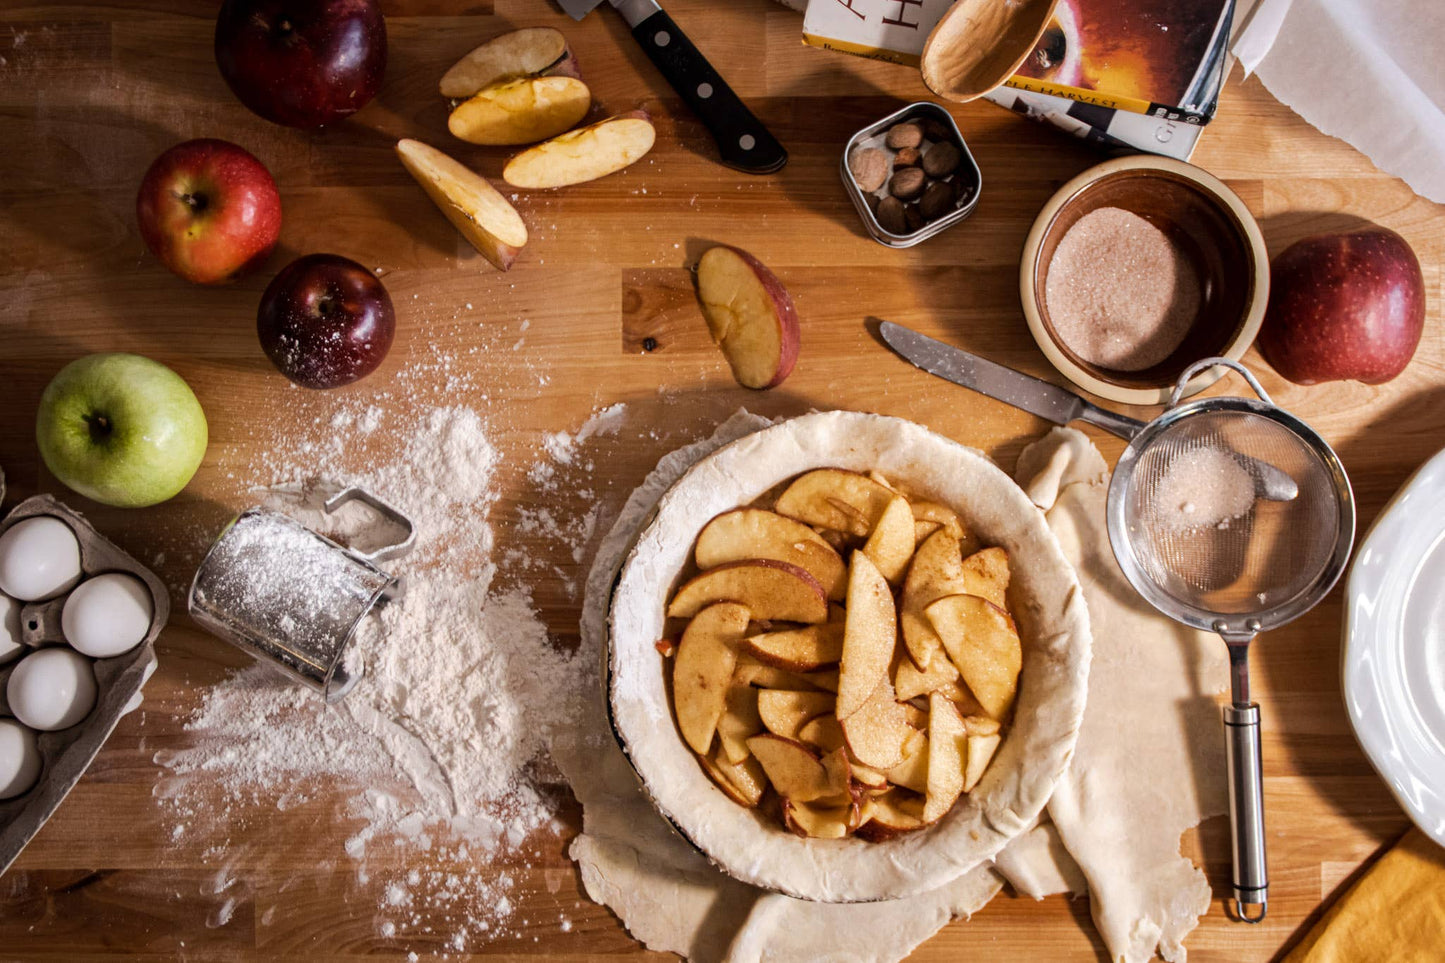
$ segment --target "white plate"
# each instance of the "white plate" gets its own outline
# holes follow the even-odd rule
[[[1359,550],[1346,585],[1347,606],[1342,670],[1345,701],[1357,738],[1414,823],[1445,846],[1445,454],[1443,450],[1422,466],[1389,503]]]

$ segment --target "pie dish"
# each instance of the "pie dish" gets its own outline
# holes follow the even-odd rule
[[[823,412],[788,420],[733,442],[700,461],[665,494],[620,571],[609,614],[608,695],[614,729],[650,800],[677,830],[724,871],[746,883],[805,899],[833,902],[870,901],[905,897],[937,888],[989,859],[1036,820],[1073,751],[1085,703],[1091,644],[1088,617],[1076,577],[1040,513],[1017,485],[982,454],[901,419],[851,412]],[[665,609],[704,524],[723,512],[751,504],[783,481],[817,467],[881,473],[917,494],[952,508],[986,543],[1006,549],[1015,572],[1010,594],[1023,642],[1023,663],[1012,730],[974,792],[931,827],[882,842],[803,839],[727,798],[703,771],[675,724],[666,682],[667,666],[655,647],[664,634]]]

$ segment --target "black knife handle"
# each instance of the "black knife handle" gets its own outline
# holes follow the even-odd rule
[[[744,104],[666,12],[659,10],[636,25],[632,31],[634,37],[664,77],[715,138],[722,163],[741,171],[758,174],[771,173],[783,167],[789,159],[786,150]]]

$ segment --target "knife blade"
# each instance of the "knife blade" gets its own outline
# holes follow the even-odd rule
[[[620,12],[631,29],[632,35],[662,75],[713,136],[721,161],[728,166],[747,173],[764,174],[780,170],[788,161],[787,151],[739,98],[670,16],[653,0],[606,0]],[[605,0],[557,0],[563,12],[580,21]]]

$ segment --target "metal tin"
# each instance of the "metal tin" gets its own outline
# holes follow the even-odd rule
[[[855,133],[845,147],[840,163],[841,176],[847,191],[869,235],[883,245],[899,249],[911,247],[936,235],[969,216],[976,205],[982,190],[981,172],[951,114],[940,105],[927,101],[920,101],[906,106]],[[885,230],[876,218],[864,192],[855,181],[849,169],[848,159],[859,146],[876,146],[888,152],[881,142],[881,138],[892,125],[909,120],[934,120],[951,132],[955,145],[960,149],[961,157],[959,167],[947,182],[956,184],[961,177],[972,190],[955,210],[909,234],[895,235]],[[887,195],[886,184],[873,195],[880,198]],[[865,143],[875,138],[880,140],[876,145]]]

